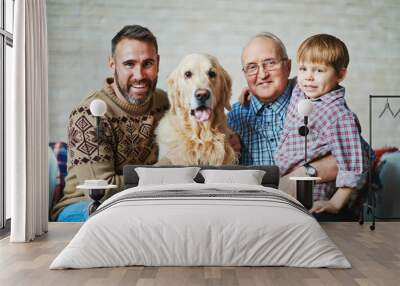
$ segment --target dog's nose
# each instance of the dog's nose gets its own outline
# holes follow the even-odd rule
[[[210,91],[206,89],[198,89],[195,91],[195,95],[196,99],[200,100],[205,101],[210,98]]]

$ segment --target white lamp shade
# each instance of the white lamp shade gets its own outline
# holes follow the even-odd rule
[[[93,116],[104,116],[104,115],[106,112],[107,108],[106,104],[103,100],[99,99],[94,99],[90,104],[90,110]]]
[[[312,113],[313,109],[313,104],[311,100],[307,99],[303,99],[299,101],[297,108],[300,115],[304,116],[308,116]]]

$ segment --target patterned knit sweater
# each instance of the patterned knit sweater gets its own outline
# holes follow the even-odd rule
[[[119,99],[115,94],[111,86],[114,78],[107,78],[103,89],[94,93],[88,97],[71,112],[69,120],[68,133],[68,173],[63,197],[52,210],[51,217],[53,221],[66,205],[85,199],[84,193],[75,187],[88,179],[105,179],[110,184],[116,184],[120,188],[107,191],[104,199],[109,197],[120,189],[123,184],[122,171],[124,164],[156,164],[158,150],[154,136],[154,130],[161,118],[169,107],[168,97],[164,91],[157,89],[150,100],[143,105],[130,104]],[[91,115],[89,106],[93,99],[102,99],[107,104],[107,111],[100,123],[99,145],[97,141],[96,128],[96,118]]]

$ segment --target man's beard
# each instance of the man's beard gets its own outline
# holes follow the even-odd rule
[[[129,96],[128,93],[129,86],[128,84],[127,89],[123,89],[120,84],[118,75],[117,71],[115,71],[114,76],[116,83],[116,85],[118,89],[121,94],[129,103],[137,105],[144,105],[151,97],[155,89],[156,83],[157,83],[157,79],[153,82],[149,80],[144,80],[137,82],[132,83],[132,84],[136,84],[136,83],[140,84],[144,83],[150,87],[144,99],[137,99]]]

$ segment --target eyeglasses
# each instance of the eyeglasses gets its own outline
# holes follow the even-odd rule
[[[271,71],[278,69],[280,66],[281,62],[282,62],[288,59],[287,58],[284,58],[280,59],[266,59],[261,62],[261,64],[264,70]],[[242,69],[244,73],[248,76],[254,75],[258,73],[260,64],[254,63],[249,63]]]

